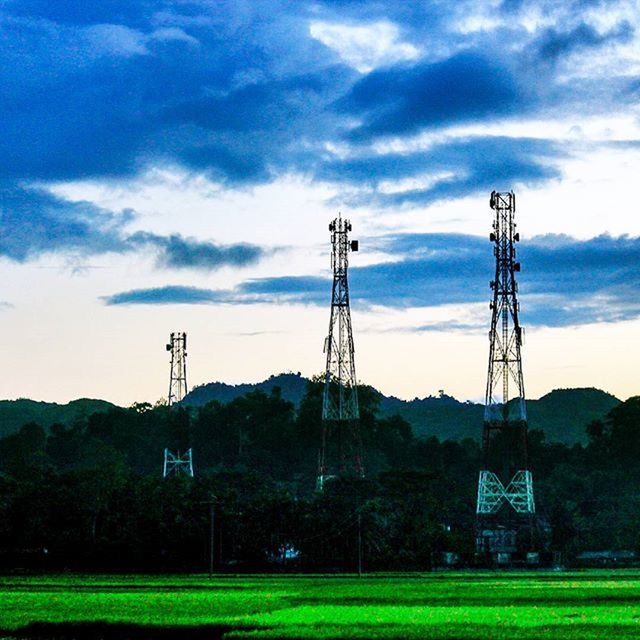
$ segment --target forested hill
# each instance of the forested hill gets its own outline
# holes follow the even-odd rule
[[[602,420],[612,408],[621,403],[616,397],[601,390],[593,388],[577,388],[573,389],[558,389],[551,392],[534,401],[527,401],[527,408],[529,423],[533,429],[540,429],[544,431],[548,441],[562,442],[566,444],[572,444],[576,442],[586,443],[588,439],[584,430],[584,426],[595,420]]]
[[[557,389],[537,400],[527,400],[527,406],[530,428],[544,430],[547,441],[570,444],[587,442],[585,426],[594,420],[603,419],[612,408],[620,403],[616,397],[597,389]],[[374,389],[370,389],[378,399],[381,418],[399,413],[411,426],[415,434],[421,436],[436,436],[440,439],[480,438],[482,426],[483,405],[459,401],[445,394],[407,401],[384,395]],[[33,422],[47,428],[56,423],[71,425],[95,413],[107,411],[115,405],[102,400],[80,399],[64,404],[42,402],[26,399],[0,401],[0,437],[17,432],[22,425]],[[271,377],[263,382],[233,385],[217,382],[195,387],[184,400],[184,404],[191,406],[203,406],[214,399],[225,404],[252,391],[261,390],[269,395],[274,387],[280,387],[282,397],[298,407],[305,393],[308,380],[299,374],[287,373]]]
[[[183,404],[191,406],[203,406],[213,400],[223,403],[227,403],[252,391],[259,390],[269,394],[274,387],[279,387],[283,398],[291,402],[298,407],[305,394],[308,380],[299,373],[283,373],[278,375],[272,375],[268,379],[258,383],[245,383],[234,385],[221,382],[214,382],[194,387],[184,400]]]
[[[593,420],[602,419],[612,408],[620,403],[618,399],[603,391],[593,388],[556,389],[537,400],[527,400],[527,409],[530,429],[543,430],[548,441],[570,444],[587,441],[585,426]],[[392,397],[388,397],[374,390],[380,401],[380,412],[383,417],[398,414],[410,423],[415,434],[423,436],[434,435],[441,439],[479,438],[481,434],[483,414],[483,405],[459,401],[445,394],[407,401]],[[194,388],[185,399],[184,403],[193,406],[202,406],[213,400],[226,403],[251,391],[260,390],[269,394],[274,387],[279,387],[283,398],[298,406],[305,393],[307,379],[298,374],[287,373],[271,377],[261,383],[232,385],[216,382]]]
[[[103,412],[115,406],[111,403],[103,400],[89,399],[84,398],[75,400],[65,404],[35,401],[30,399],[0,400],[0,437],[15,433],[25,424],[36,423],[47,429],[54,424],[72,425],[76,422],[82,420],[95,413]]]
[[[595,420],[603,419],[609,411],[620,403],[618,399],[603,391],[594,388],[557,389],[536,400],[526,400],[529,429],[543,430],[547,441],[569,444],[588,442],[584,426]],[[381,408],[384,415],[399,414],[409,422],[417,435],[435,435],[441,439],[453,439],[457,440],[467,437],[480,438],[484,407],[480,404],[461,402],[447,395],[440,396],[407,401],[381,396]]]

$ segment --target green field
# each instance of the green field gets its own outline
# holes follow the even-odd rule
[[[112,637],[173,638],[184,640],[191,636],[217,638],[413,638],[534,640],[640,638],[640,572],[623,570],[555,573],[443,573],[369,576],[361,578],[346,576],[242,576],[238,577],[168,576],[92,576],[0,577],[0,636],[46,638],[103,637],[106,628]]]

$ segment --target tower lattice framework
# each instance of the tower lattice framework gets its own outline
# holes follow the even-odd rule
[[[170,362],[170,374],[168,400],[169,408],[181,401],[186,395],[188,391],[187,384],[187,369],[186,365],[187,351],[187,334],[183,332],[172,332],[165,349],[171,353]],[[191,447],[184,452],[164,448],[163,477],[182,474],[194,477]]]
[[[495,214],[490,240],[494,244],[495,276],[490,285],[493,291],[491,328],[489,333],[490,345],[483,431],[483,446],[484,464],[479,476],[476,512],[479,530],[504,507],[518,514],[533,516],[535,509],[532,474],[529,468],[527,422],[521,352],[523,329],[520,325],[516,275],[520,270],[520,263],[516,261],[515,244],[520,240],[514,220],[516,195],[512,192],[495,192],[491,194],[490,205]],[[491,451],[496,432],[503,432],[500,451]]]
[[[316,489],[322,490],[327,479],[340,475],[352,475],[362,478],[364,474],[359,427],[359,412],[353,336],[350,309],[348,276],[349,252],[358,250],[358,241],[348,240],[352,228],[351,223],[340,215],[329,224],[332,247],[332,267],[333,275],[331,309],[328,335],[325,342],[326,364],[323,395],[322,418],[322,433]]]

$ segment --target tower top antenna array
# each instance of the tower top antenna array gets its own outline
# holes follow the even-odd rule
[[[332,246],[331,261],[333,276],[329,331],[325,342],[326,364],[324,383],[322,414],[323,425],[316,486],[318,490],[322,490],[326,481],[338,475],[354,474],[358,477],[364,476],[359,429],[359,411],[353,337],[350,310],[348,276],[349,253],[359,250],[359,242],[348,238],[352,228],[350,221],[340,215],[329,224]]]

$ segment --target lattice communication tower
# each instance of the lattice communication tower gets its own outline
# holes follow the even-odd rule
[[[348,276],[349,253],[359,249],[358,241],[348,240],[352,228],[351,223],[340,215],[328,225],[331,235],[333,280],[329,332],[325,342],[326,366],[324,385],[322,415],[322,434],[316,486],[321,492],[327,480],[339,476],[363,477],[362,449],[359,428],[359,413],[353,337],[350,310]]]
[[[180,401],[187,395],[187,370],[186,365],[187,349],[187,334],[183,332],[171,332],[169,342],[166,346],[166,350],[171,353],[170,366],[170,374],[168,400],[169,408]],[[166,447],[164,451],[163,478],[172,475],[187,475],[193,477],[194,473],[191,447],[182,452],[179,448],[175,450]]]
[[[511,514],[533,517],[535,510],[532,473],[529,467],[527,422],[521,352],[523,329],[520,325],[516,275],[520,270],[520,263],[516,261],[515,245],[520,239],[514,220],[516,195],[512,192],[493,192],[490,196],[490,207],[495,213],[490,240],[494,244],[495,276],[490,285],[493,291],[491,328],[489,333],[490,345],[483,432],[483,445],[484,463],[479,475],[476,513],[477,517],[477,546],[479,551],[486,551],[497,526],[497,515],[504,507]],[[500,447],[494,446],[499,433]],[[500,477],[509,479],[506,485]]]

